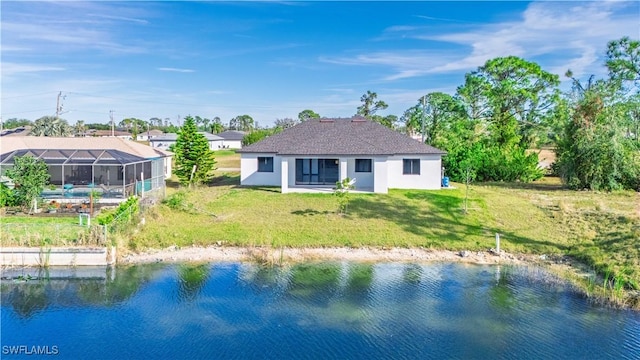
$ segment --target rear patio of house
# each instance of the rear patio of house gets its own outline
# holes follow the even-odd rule
[[[168,163],[170,164],[170,153],[130,141],[117,138],[61,138],[16,137],[4,139],[0,145],[0,174],[4,183],[7,179],[4,175],[5,171],[13,166],[15,157],[32,156],[45,162],[50,175],[49,185],[42,193],[43,199],[50,201],[54,200],[64,203],[82,203],[92,197],[98,197],[97,202],[106,203],[118,203],[130,196],[164,190]]]

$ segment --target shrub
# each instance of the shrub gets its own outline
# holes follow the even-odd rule
[[[10,188],[4,184],[0,184],[0,206],[19,206],[20,202],[19,196],[15,190]]]

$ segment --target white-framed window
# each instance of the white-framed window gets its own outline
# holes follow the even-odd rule
[[[420,175],[420,159],[403,159],[403,174],[406,175]]]
[[[273,157],[258,157],[258,172],[273,172]]]
[[[355,159],[355,172],[369,173],[372,172],[372,160],[370,159]]]

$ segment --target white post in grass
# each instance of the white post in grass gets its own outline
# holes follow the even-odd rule
[[[499,254],[500,254],[500,234],[498,233],[495,234],[496,246],[496,253]]]

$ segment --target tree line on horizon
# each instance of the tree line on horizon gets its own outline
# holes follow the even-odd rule
[[[400,116],[377,114],[389,106],[374,92],[368,90],[360,99],[362,104],[356,110],[356,114],[398,131],[423,138],[424,142],[447,152],[442,162],[447,174],[453,181],[532,181],[544,176],[544,170],[538,167],[538,153],[530,150],[548,146],[555,150],[557,158],[551,169],[569,188],[601,190],[632,189],[640,192],[640,41],[625,37],[608,43],[605,64],[609,76],[599,79],[592,75],[586,80],[576,79],[570,69],[565,74],[571,81],[571,89],[565,93],[559,89],[560,77],[544,70],[536,63],[514,56],[491,59],[464,77],[464,82],[453,95],[440,92],[427,93]],[[276,119],[272,127],[262,127],[249,115],[238,115],[225,124],[219,117],[187,116],[195,130],[216,133],[231,129],[247,132],[242,144],[250,144],[307,120],[322,116],[307,108],[300,112],[297,119]],[[24,119],[10,119],[4,122],[5,128],[30,124],[34,136],[67,136],[84,133],[88,128],[110,130],[110,124],[85,124],[80,120],[72,127],[63,119],[44,117],[32,123]],[[152,118],[147,121],[126,117],[117,126],[136,135],[152,129],[179,133],[181,128],[166,119]]]

